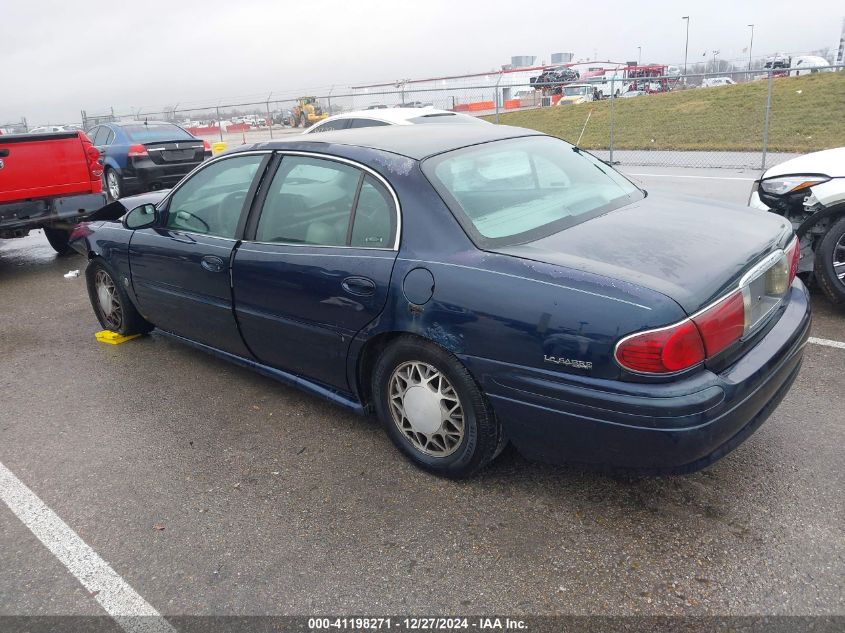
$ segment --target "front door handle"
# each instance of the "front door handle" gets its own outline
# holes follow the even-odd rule
[[[374,294],[376,289],[376,285],[374,281],[365,277],[352,276],[343,280],[341,287],[348,293],[357,296],[370,296]]]
[[[201,266],[206,270],[210,272],[223,272],[225,268],[225,263],[223,259],[217,256],[211,255],[206,255],[201,258]]]

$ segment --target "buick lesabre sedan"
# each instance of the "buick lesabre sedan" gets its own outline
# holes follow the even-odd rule
[[[775,214],[703,200],[649,195],[601,161],[562,140],[514,127],[425,125],[349,130],[246,146],[204,163],[172,190],[120,201],[122,220],[93,222],[77,232],[77,245],[88,255],[87,280],[92,305],[102,326],[126,334],[160,330],[226,359],[245,365],[360,413],[375,412],[395,445],[420,467],[451,477],[467,476],[491,461],[509,441],[530,458],[653,472],[689,472],[709,465],[746,439],[774,410],[798,374],[811,319],[807,292],[795,275],[799,254],[791,224]]]

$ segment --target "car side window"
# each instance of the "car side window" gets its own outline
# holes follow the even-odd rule
[[[383,121],[372,119],[359,118],[351,119],[350,128],[357,128],[370,127],[385,126],[390,124]]]
[[[94,126],[96,127],[92,128],[86,132],[85,133],[89,140],[93,143],[96,137],[96,135],[99,130],[99,126]]]
[[[396,227],[393,200],[384,186],[371,176],[367,174],[362,185],[355,210],[351,233],[350,246],[356,247],[379,248],[392,248]]]
[[[110,145],[113,143],[115,138],[115,134],[113,130],[109,130],[109,132],[106,139],[104,144],[106,145]]]
[[[98,146],[102,146],[106,144],[106,140],[110,131],[106,126],[100,126],[97,130],[94,138],[92,141],[93,145]]]
[[[245,156],[234,156],[211,163],[192,176],[175,191],[169,202],[166,223],[166,227],[170,229],[204,234],[231,239],[235,238],[238,224],[247,194],[265,155],[247,155]]]
[[[346,129],[349,123],[349,119],[342,118],[332,121],[328,121],[319,125],[312,130],[312,133],[324,132],[338,130]]]
[[[271,182],[256,230],[256,241],[307,244],[325,246],[346,246],[349,222],[362,173],[356,168],[334,161],[296,156],[285,156]]]

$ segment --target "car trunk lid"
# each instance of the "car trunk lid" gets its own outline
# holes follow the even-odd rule
[[[774,214],[708,201],[672,196],[649,196],[644,199],[538,240],[518,245],[490,249],[499,253],[585,271],[636,284],[660,292],[676,301],[688,314],[692,314],[738,286],[741,276],[768,254],[787,245],[793,229],[786,220]]]

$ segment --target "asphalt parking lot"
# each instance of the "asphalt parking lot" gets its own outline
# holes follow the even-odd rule
[[[163,615],[236,615],[342,613],[748,615],[845,615],[845,453],[843,449],[845,348],[809,343],[803,367],[793,389],[766,424],[733,453],[706,471],[687,476],[655,478],[616,477],[528,462],[510,450],[477,478],[457,483],[421,473],[400,456],[374,419],[356,417],[329,404],[156,334],[113,347],[94,341],[97,322],[87,300],[84,277],[65,279],[63,274],[86,264],[80,256],[56,257],[39,231],[24,239],[0,242],[0,344],[1,354],[0,461],[153,608]],[[100,603],[4,504],[0,508],[0,615],[104,615]],[[651,190],[666,188],[744,203],[754,171],[624,168]],[[813,338],[845,342],[845,316],[816,295]]]

